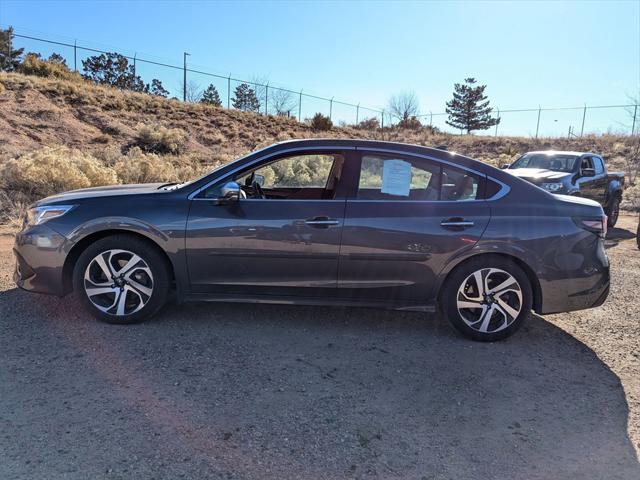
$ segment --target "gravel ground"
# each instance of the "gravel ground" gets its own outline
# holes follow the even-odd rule
[[[605,306],[590,311],[533,318],[516,336],[502,343],[478,344],[456,336],[445,320],[413,313],[373,310],[225,304],[171,306],[153,322],[126,327],[101,324],[87,317],[72,298],[59,299],[20,292],[12,282],[11,236],[0,236],[0,479],[290,479],[358,478],[463,479],[640,479],[640,255],[633,240],[637,218],[625,215],[608,242],[613,274],[613,290]]]

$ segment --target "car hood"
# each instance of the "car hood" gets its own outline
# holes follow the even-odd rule
[[[505,171],[515,176],[536,184],[547,182],[561,182],[571,176],[571,173],[554,171],[545,169],[527,168],[520,168],[516,169],[506,169]]]
[[[50,196],[38,201],[36,205],[41,205],[53,203],[59,204],[88,198],[109,197],[114,196],[147,194],[159,192],[159,188],[167,183],[149,183],[147,184],[139,184],[117,185],[96,187],[74,190]]]

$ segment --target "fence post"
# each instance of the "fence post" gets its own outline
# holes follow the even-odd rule
[[[301,114],[302,98],[302,94],[303,90],[302,88],[299,94],[299,108],[298,121],[302,121]]]
[[[183,52],[183,101],[186,102],[187,100],[187,68],[186,59],[189,54],[187,52]]]
[[[638,107],[638,106],[636,103],[634,110],[633,121],[632,125],[631,136],[633,136],[635,131],[636,118]]]
[[[430,126],[432,129],[433,125],[433,114],[431,110],[430,111]]]
[[[358,125],[359,121],[359,109],[360,103],[358,103],[356,109],[356,125]]]
[[[583,112],[583,117],[582,121],[581,132],[580,136],[582,137],[584,132],[584,128],[586,115],[587,108],[586,104],[585,104]]]
[[[539,105],[538,115],[537,120],[536,132],[535,136],[536,140],[538,137],[539,127],[541,112],[541,106]]]
[[[500,111],[498,107],[497,110],[497,121],[495,127],[495,132],[494,136],[496,136],[497,138],[498,127],[500,119]]]
[[[334,97],[333,96],[330,100],[330,107],[329,118],[331,121],[332,117],[332,106]]]
[[[77,67],[77,40],[74,40],[74,71],[78,72]]]

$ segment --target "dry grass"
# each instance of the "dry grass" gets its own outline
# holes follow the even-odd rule
[[[20,210],[21,202],[27,203],[37,197],[64,190],[108,183],[118,183],[184,180],[195,177],[215,165],[227,162],[250,151],[278,141],[300,138],[361,138],[389,140],[428,146],[446,145],[449,149],[497,166],[510,162],[525,151],[543,149],[589,150],[601,153],[612,170],[626,170],[625,160],[633,153],[633,139],[614,135],[588,136],[577,139],[553,138],[497,137],[474,135],[459,136],[434,132],[430,128],[411,129],[389,128],[377,129],[375,120],[364,122],[358,127],[335,127],[318,133],[308,124],[293,119],[224,109],[202,104],[191,104],[97,85],[77,77],[67,79],[0,73],[0,181],[4,190],[2,204],[18,199],[10,210]],[[633,187],[625,193],[625,207],[640,208],[640,187]]]

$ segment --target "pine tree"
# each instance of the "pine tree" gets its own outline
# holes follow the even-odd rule
[[[212,105],[217,107],[221,107],[222,103],[218,92],[214,85],[210,84],[204,92],[200,101],[200,102]],[[235,102],[234,105],[235,107]]]
[[[260,109],[260,103],[256,95],[255,90],[251,88],[248,84],[242,83],[236,87],[232,103],[234,108],[245,111],[258,112]]]
[[[446,111],[450,118],[445,122],[451,126],[461,130],[465,130],[468,134],[475,130],[485,130],[499,123],[500,119],[491,117],[492,108],[489,105],[489,101],[483,93],[487,85],[479,85],[475,86],[476,82],[475,78],[466,78],[463,84],[455,84],[454,89],[453,98],[447,105]]]
[[[147,85],[146,92],[152,95],[158,96],[166,98],[169,94],[169,91],[164,88],[161,81],[157,79],[152,79],[151,85]]]
[[[22,55],[25,48],[13,49],[13,40],[14,36],[12,27],[10,27],[6,30],[0,30],[0,71],[12,72],[16,70],[20,64]]]
[[[122,89],[132,90],[138,92],[144,92],[149,87],[145,85],[140,76],[134,75],[133,65],[129,65],[128,59],[122,55],[112,52],[90,57],[82,61],[84,73],[83,77],[99,84],[107,85]]]

